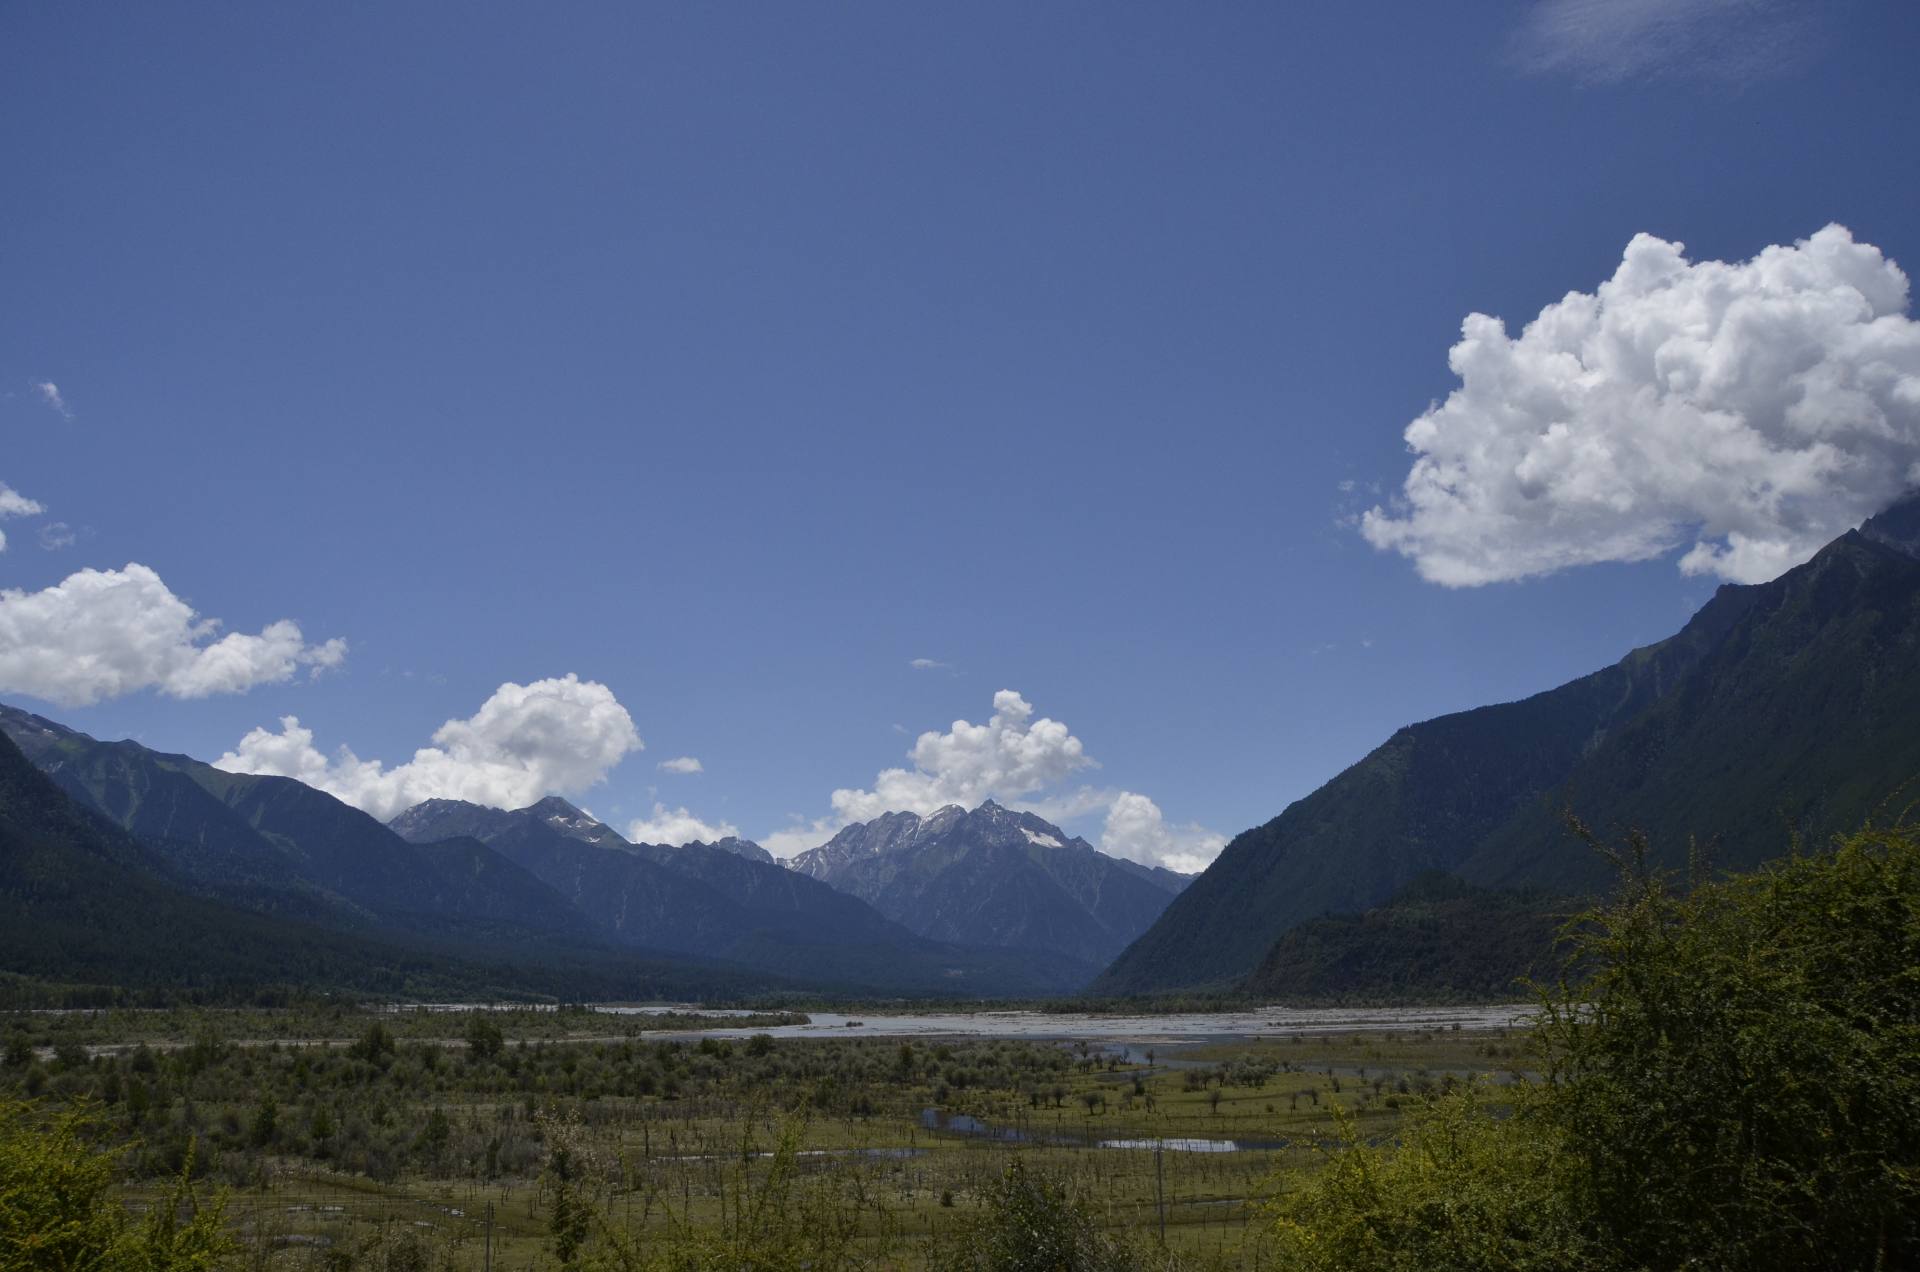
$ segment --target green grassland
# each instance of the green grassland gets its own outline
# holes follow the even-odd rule
[[[137,1205],[160,1193],[194,1147],[196,1170],[230,1191],[228,1219],[253,1267],[484,1267],[490,1207],[494,1268],[555,1267],[553,1151],[564,1145],[578,1168],[576,1192],[593,1210],[589,1249],[627,1233],[643,1248],[737,1228],[778,1189],[785,1208],[846,1232],[848,1258],[885,1267],[923,1267],[969,1223],[1015,1157],[1080,1197],[1095,1225],[1156,1247],[1164,1208],[1167,1250],[1201,1264],[1256,1266],[1260,1251],[1246,1236],[1262,1201],[1322,1160],[1338,1107],[1372,1139],[1391,1139],[1406,1103],[1482,1074],[1496,1084],[1518,1055],[1519,1035],[1449,1031],[1313,1036],[1160,1048],[1126,1062],[1089,1043],[971,1039],[671,1039],[662,1035],[710,1024],[764,1028],[784,1018],[617,1017],[581,1011],[380,1012],[326,1005],[287,1010],[42,1013],[0,1019],[7,1052],[0,1093],[60,1106],[88,1102],[100,1137],[125,1146],[126,1196]],[[1101,1147],[1111,1141],[1253,1141],[1249,1151],[1209,1152]],[[951,1130],[953,1117],[978,1119],[988,1133]]]

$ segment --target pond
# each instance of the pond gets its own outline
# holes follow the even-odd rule
[[[1213,1139],[1194,1137],[1104,1138],[1064,1131],[1042,1134],[1013,1127],[995,1126],[971,1115],[954,1113],[930,1107],[922,1110],[919,1119],[922,1129],[973,1139],[1109,1150],[1159,1151],[1192,1153],[1277,1152],[1292,1146],[1292,1141],[1285,1139]]]

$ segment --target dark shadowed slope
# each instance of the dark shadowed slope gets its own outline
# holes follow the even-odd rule
[[[1555,810],[1570,807],[1608,836],[1636,827],[1649,832],[1654,864],[1675,870],[1686,864],[1690,840],[1703,844],[1717,867],[1744,870],[1787,852],[1794,835],[1817,844],[1873,815],[1892,816],[1920,797],[1920,560],[1858,531],[1832,544],[1806,565],[1759,589],[1743,619],[1678,689],[1602,742],[1548,799],[1523,809],[1478,846],[1457,868],[1463,878],[1487,884],[1588,890],[1606,882],[1604,863],[1559,831]]]
[[[1720,835],[1726,864],[1749,865],[1785,850],[1791,832],[1821,836],[1853,825],[1920,771],[1920,658],[1916,657],[1920,564],[1903,547],[1920,539],[1920,504],[1911,499],[1824,549],[1814,560],[1765,585],[1723,587],[1676,637],[1634,652],[1613,667],[1520,702],[1482,708],[1404,728],[1373,753],[1265,825],[1240,837],[1094,985],[1098,992],[1129,993],[1235,983],[1258,965],[1282,933],[1317,915],[1368,911],[1426,870],[1450,871],[1478,883],[1577,891],[1601,884],[1605,871],[1561,827],[1567,806],[1603,828],[1632,825],[1650,832],[1659,862],[1684,860],[1689,835]]]
[[[563,899],[505,863],[428,857],[358,809],[291,779],[229,773],[185,756],[157,753],[130,741],[105,743],[30,713],[0,705],[0,726],[69,796],[120,826],[168,862],[174,874],[206,893],[269,912],[294,914],[349,926],[478,935],[503,925],[534,932],[585,937],[589,927]]]
[[[540,959],[460,958],[446,948],[359,936],[243,909],[187,892],[171,861],[122,829],[80,806],[29,762],[9,737],[0,734],[0,971],[52,985],[108,986],[169,995],[231,995],[289,986],[395,996],[632,995],[740,993],[782,988],[786,981],[718,968],[706,969],[627,956],[617,959],[590,949],[546,951]],[[10,992],[32,998],[17,983]]]

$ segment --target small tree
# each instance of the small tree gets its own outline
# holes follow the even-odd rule
[[[543,1181],[550,1195],[548,1228],[556,1258],[563,1267],[575,1266],[590,1232],[594,1210],[586,1191],[586,1174],[589,1163],[581,1144],[580,1128],[577,1118],[541,1117],[541,1127],[548,1146],[548,1157]]]
[[[503,1032],[487,1011],[477,1010],[470,1013],[465,1032],[465,1040],[468,1057],[471,1061],[482,1062],[496,1059],[505,1047]]]
[[[278,1104],[270,1094],[262,1097],[253,1114],[248,1133],[249,1144],[256,1149],[265,1149],[273,1143],[278,1125]]]
[[[935,1253],[931,1266],[941,1272],[1129,1272],[1144,1265],[1134,1248],[1099,1231],[1084,1204],[1061,1183],[1042,1173],[1029,1170],[1018,1155],[986,1193],[984,1209],[968,1231]]]

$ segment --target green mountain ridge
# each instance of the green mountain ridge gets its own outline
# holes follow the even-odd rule
[[[1416,877],[1437,870],[1485,887],[1586,894],[1606,883],[1606,866],[1563,828],[1568,808],[1609,833],[1633,826],[1650,834],[1656,866],[1683,865],[1691,838],[1714,838],[1723,864],[1749,867],[1785,851],[1793,834],[1818,837],[1853,828],[1920,773],[1920,629],[1920,497],[1909,497],[1771,583],[1724,587],[1672,638],[1634,651],[1613,666],[1524,700],[1474,709],[1403,728],[1376,750],[1272,820],[1239,836],[1088,991],[1113,995],[1241,986],[1292,928],[1324,916],[1362,914],[1385,904]]]

